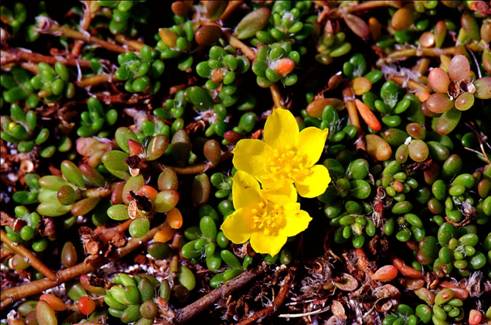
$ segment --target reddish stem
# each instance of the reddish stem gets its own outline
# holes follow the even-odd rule
[[[25,61],[33,63],[38,63],[42,62],[47,63],[52,65],[56,63],[56,62],[60,62],[66,65],[74,66],[78,66],[82,68],[90,68],[92,64],[88,61],[83,59],[77,59],[60,57],[48,56],[33,52],[20,49],[12,49],[8,51],[3,51],[2,54],[0,63],[2,66],[10,63],[14,63],[22,61]]]
[[[293,279],[292,269],[290,269],[288,274],[284,277],[283,283],[277,295],[270,306],[266,307],[255,313],[251,316],[243,319],[237,325],[246,325],[256,323],[257,320],[262,319],[276,312],[281,306],[284,302],[290,289]]]
[[[88,260],[69,268],[59,271],[56,275],[56,280],[51,280],[47,278],[35,281],[16,287],[4,290],[0,294],[0,310],[2,310],[14,302],[23,298],[37,294],[47,289],[51,288],[75,278],[83,274],[95,271],[99,267],[105,264],[107,260],[101,257],[98,257],[93,261]],[[121,258],[127,255],[143,244],[151,240],[157,231],[164,227],[165,223],[162,224],[152,229],[141,238],[131,238],[125,246],[118,249],[116,255],[110,259],[114,260]]]
[[[34,268],[51,280],[56,280],[56,274],[40,260],[30,250],[23,246],[17,243],[11,241],[3,230],[0,230],[0,237],[1,241],[7,245],[11,249],[16,253],[26,258],[28,263]]]
[[[92,6],[94,2],[92,2],[87,0],[83,0],[84,8],[84,10],[82,20],[80,24],[80,29],[85,32],[86,32],[89,27],[93,17]],[[77,58],[80,54],[81,50],[84,44],[84,40],[77,40],[74,45],[71,52],[72,57]]]

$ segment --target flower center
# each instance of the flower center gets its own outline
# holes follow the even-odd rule
[[[279,229],[283,227],[285,223],[284,209],[281,205],[272,203],[268,201],[261,201],[256,207],[251,210],[253,226],[253,231],[261,231],[268,235],[275,235],[278,233]]]
[[[310,175],[311,172],[307,165],[307,156],[299,154],[297,148],[280,148],[278,149],[274,149],[273,153],[266,169],[270,173],[266,176],[267,180],[276,182],[285,180],[292,181],[296,179],[300,179]]]

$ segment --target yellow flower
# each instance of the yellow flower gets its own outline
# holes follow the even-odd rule
[[[308,198],[316,197],[325,191],[331,179],[327,168],[322,165],[315,165],[322,153],[328,133],[328,129],[322,130],[315,127],[308,127],[299,132],[299,128],[294,116],[287,110],[277,107],[266,121],[264,129],[264,141],[253,139],[244,139],[239,141],[233,151],[234,155],[233,163],[236,168],[247,172],[257,178],[265,188],[272,189],[280,188],[293,182],[300,196]]]
[[[276,255],[286,242],[288,237],[296,235],[306,229],[311,219],[308,213],[300,209],[300,204],[296,202],[297,196],[293,186],[285,186],[281,190],[273,192],[262,190],[257,180],[246,172],[239,171],[233,176],[232,195],[233,203],[236,210],[226,218],[221,227],[226,237],[236,244],[240,244],[249,240],[254,251],[265,254]]]

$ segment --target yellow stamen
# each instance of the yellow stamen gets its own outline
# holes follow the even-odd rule
[[[303,178],[309,176],[311,172],[307,163],[307,158],[305,155],[301,155],[296,148],[279,148],[274,150],[271,159],[268,163],[267,167],[268,173],[265,178],[270,181],[280,181],[285,180],[289,181]]]
[[[252,217],[254,231],[261,231],[268,235],[276,235],[280,229],[284,226],[285,222],[285,214],[284,209],[281,205],[277,204],[273,204],[267,201],[263,201],[258,204],[256,208],[251,209],[251,213]]]

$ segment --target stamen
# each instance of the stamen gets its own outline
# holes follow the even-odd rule
[[[282,206],[268,201],[265,201],[258,203],[257,208],[253,208],[251,211],[253,227],[254,231],[261,231],[268,235],[276,235],[285,222],[284,210]]]
[[[307,165],[307,157],[298,153],[297,148],[282,148],[274,150],[272,157],[268,164],[267,169],[270,173],[266,176],[267,180],[275,182],[285,180],[291,180],[306,177],[310,175],[310,171]]]

